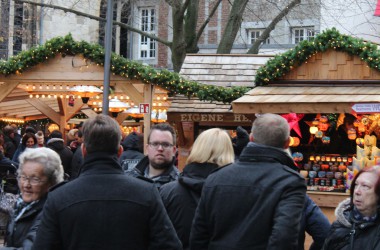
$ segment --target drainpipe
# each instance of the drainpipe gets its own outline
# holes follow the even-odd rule
[[[41,6],[40,11],[40,37],[39,42],[41,46],[43,43],[43,11],[44,13],[43,8],[43,6]],[[44,2],[44,0],[41,0],[42,5]]]

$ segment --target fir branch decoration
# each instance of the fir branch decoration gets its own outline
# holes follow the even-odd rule
[[[173,96],[177,94],[182,94],[189,97],[197,97],[201,100],[214,101],[219,101],[225,103],[230,103],[241,96],[251,88],[245,87],[229,87],[231,88],[203,84],[193,81],[186,80],[177,73],[171,72],[168,70],[158,70],[135,61],[129,60],[114,53],[111,56],[111,73],[131,79],[139,80],[147,84],[153,84],[167,90],[169,96]],[[29,68],[53,58],[58,54],[64,55],[74,55],[81,54],[87,59],[99,65],[103,65],[105,53],[103,47],[98,44],[93,44],[83,41],[77,42],[73,40],[71,34],[64,37],[57,37],[48,41],[43,45],[31,48],[30,50],[24,51],[6,61],[0,61],[0,74],[6,75],[17,74],[21,74]]]
[[[369,67],[380,71],[380,53],[375,44],[369,42],[365,42],[361,39],[341,34],[334,28],[323,32],[310,41],[305,40],[301,42],[295,48],[291,49],[284,53],[276,56],[267,62],[264,66],[260,67],[256,74],[255,81],[256,86],[261,86],[266,85],[270,82],[275,80],[285,75],[292,70],[293,67],[296,67],[302,64],[309,58],[316,53],[325,51],[329,49],[345,52],[349,54],[358,56],[367,63]]]

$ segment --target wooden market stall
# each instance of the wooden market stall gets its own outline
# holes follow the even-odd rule
[[[171,100],[171,104],[168,110],[168,121],[176,126],[178,133],[179,168],[182,169],[195,139],[202,131],[209,128],[218,127],[228,130],[232,135],[237,126],[243,126],[245,129],[250,130],[254,116],[251,114],[234,114],[231,108],[231,104],[215,101],[202,101],[195,97],[190,98],[179,95],[175,95]],[[240,86],[253,87],[253,80],[256,74],[257,69],[273,56],[253,55],[241,55],[189,54],[185,60],[180,73],[185,79],[196,81],[211,86],[218,86],[227,87]]]
[[[239,114],[271,113],[286,114],[296,113],[309,118],[298,121],[299,125],[313,126],[313,122],[322,123],[317,119],[328,119],[324,122],[330,129],[323,130],[317,125],[320,137],[307,130],[306,140],[302,141],[300,146],[293,148],[293,150],[304,150],[302,159],[298,162],[305,174],[307,181],[313,179],[311,172],[316,164],[316,173],[319,177],[320,167],[326,166],[324,173],[332,172],[343,172],[338,175],[341,179],[341,186],[348,185],[349,179],[341,178],[345,176],[351,178],[353,174],[350,169],[358,169],[367,164],[374,164],[374,155],[366,155],[368,161],[360,161],[360,154],[331,154],[322,151],[328,148],[331,139],[328,131],[335,133],[337,127],[341,122],[342,113],[350,113],[356,116],[355,135],[351,140],[356,140],[358,153],[364,151],[362,138],[366,138],[372,134],[379,139],[379,135],[374,133],[380,117],[376,112],[380,112],[380,89],[379,52],[376,45],[364,42],[360,40],[340,34],[334,30],[322,33],[312,42],[303,42],[295,48],[269,61],[258,72],[255,79],[256,87],[232,103],[234,113]],[[349,197],[346,189],[336,188],[335,174],[327,178],[321,174],[323,178],[318,178],[318,184],[308,182],[309,195],[322,209],[331,221],[335,219],[334,214],[334,208],[344,199]],[[319,146],[309,147],[314,141],[319,141]],[[374,149],[377,145],[371,145]],[[339,164],[339,168],[334,167]]]
[[[103,98],[102,91],[95,93],[91,90],[73,91],[73,87],[86,88],[103,88],[104,70],[103,66],[104,54],[102,46],[82,42],[76,42],[69,36],[54,38],[43,45],[23,52],[7,61],[0,62],[0,120],[8,122],[21,121],[27,123],[28,121],[48,118],[57,125],[63,134],[67,129],[67,123],[74,116],[80,112],[89,117],[93,116],[100,112],[102,107],[101,102]],[[143,103],[148,104],[151,110],[158,108],[167,109],[169,105],[167,98],[167,92],[158,85],[166,80],[156,76],[157,72],[152,68],[126,59],[119,56],[113,55],[110,82],[110,112],[120,124],[131,114],[123,111]],[[147,112],[143,117],[146,122],[133,122],[122,126],[127,127],[135,126],[140,127],[139,131],[149,131],[151,113]],[[111,110],[111,103],[114,99],[124,105],[117,106]],[[150,82],[154,77],[154,83]]]

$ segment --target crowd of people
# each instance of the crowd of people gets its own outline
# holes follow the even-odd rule
[[[237,130],[237,137],[232,139],[228,132],[216,127],[204,131],[196,138],[182,172],[176,167],[177,139],[175,129],[167,123],[156,124],[150,129],[147,144],[143,144],[143,135],[134,132],[124,138],[116,121],[109,116],[101,115],[91,118],[71,133],[72,140],[64,140],[60,131],[53,131],[46,142],[38,131],[29,131],[18,137],[14,127],[6,125],[0,137],[0,162],[16,167],[19,195],[10,215],[3,249],[193,249],[238,250],[253,249],[304,249],[305,232],[313,237],[312,250],[321,249],[380,249],[380,166],[362,169],[354,178],[350,191],[350,197],[338,206],[336,211],[337,219],[331,224],[317,205],[307,196],[305,180],[300,174],[289,153],[289,125],[283,117],[273,114],[263,114],[257,116],[249,133],[239,126]]]

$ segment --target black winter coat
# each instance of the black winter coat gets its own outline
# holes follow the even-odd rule
[[[302,216],[301,221],[301,225],[298,246],[299,244],[298,250],[304,250],[305,236],[305,231],[313,238],[313,242],[308,250],[318,250],[322,249],[325,240],[329,233],[331,225],[327,217],[323,213],[322,211],[307,194],[306,196],[305,205]]]
[[[33,208],[29,210],[22,215],[16,223],[15,218],[14,214],[11,215],[11,219],[8,225],[5,240],[5,248],[0,249],[21,249],[25,250],[32,249],[33,243],[36,237],[36,233],[40,224],[41,217],[44,204],[47,198],[45,197],[41,199],[37,203],[33,205]]]
[[[205,180],[210,173],[218,167],[216,164],[208,163],[191,163],[186,165],[178,181],[174,181],[161,186],[160,193],[169,216],[176,230],[177,234],[181,241],[184,249],[188,249],[189,245],[189,240],[191,227],[197,205],[201,195],[201,193]]]
[[[73,153],[68,147],[64,145],[63,139],[57,138],[51,138],[47,143],[46,147],[47,147],[51,149],[58,153],[62,162],[62,165],[64,169],[64,172],[70,176],[71,174],[71,160],[72,162]]]
[[[79,146],[73,155],[71,163],[71,171],[70,180],[72,180],[78,177],[80,173],[82,165],[83,165],[83,157],[81,148]]]
[[[100,250],[109,249],[115,250],[122,249],[170,249],[174,250],[183,249],[166,212],[157,189],[153,184],[125,175],[119,164],[117,155],[110,155],[109,153],[97,152],[87,155],[84,159],[82,170],[78,178],[49,192],[47,201],[45,205],[41,223],[33,249],[39,250],[82,249]]]
[[[177,180],[180,174],[178,170],[174,165],[174,158],[173,161],[173,165],[166,169],[165,172],[158,176],[156,176],[152,178],[145,177],[145,172],[147,167],[148,169],[149,165],[149,160],[148,156],[145,156],[145,157],[141,159],[137,165],[133,168],[132,169],[125,172],[126,174],[127,175],[139,178],[145,179],[152,182],[156,185],[157,188],[161,188],[161,186],[167,183]]]
[[[119,161],[122,167],[125,172],[129,170],[131,170],[138,164],[141,159],[145,157],[146,156],[142,153],[136,150],[132,149],[126,149],[121,155],[119,159]]]
[[[208,176],[204,185],[201,198],[197,209],[192,227],[190,242],[191,249],[198,250],[207,249],[214,250],[248,250],[275,249],[287,250],[298,249],[298,235],[300,228],[300,222],[305,200],[306,187],[304,178],[290,167],[296,168],[292,159],[281,149],[255,144],[251,142],[243,150],[238,161],[226,167],[220,168]]]
[[[324,245],[323,250],[376,250],[380,249],[380,220],[379,215],[376,221],[374,222],[356,221],[352,215],[352,210],[350,204],[350,199],[348,198],[340,203],[336,209],[335,213],[337,217],[333,223],[330,230],[329,235],[326,240]],[[380,215],[380,209],[377,214]]]

